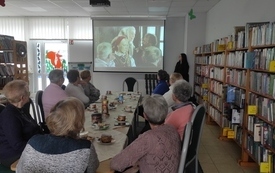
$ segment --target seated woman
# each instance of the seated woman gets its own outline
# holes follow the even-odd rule
[[[81,82],[79,72],[78,70],[71,69],[73,70],[69,70],[68,74],[67,72],[67,77],[69,81],[69,83],[65,89],[65,91],[69,97],[75,97],[82,101],[85,105],[85,106],[89,106],[89,98],[85,95],[83,87],[81,86]]]
[[[91,78],[91,74],[89,70],[85,70],[83,71],[82,71],[80,75],[82,80],[82,84],[81,84],[84,90],[85,95],[89,98],[89,102],[92,103],[93,103],[99,99],[100,95],[100,90],[95,87],[92,83],[90,83]]]
[[[80,131],[84,129],[85,116],[84,115],[84,104],[76,98],[70,97],[57,103],[52,109],[49,115],[46,119],[46,122],[51,133],[46,135],[36,135],[29,140],[24,150],[17,166],[17,173],[40,172],[74,172],[83,173],[86,171],[89,173],[95,173],[99,163],[95,149],[89,140],[79,138]]]
[[[3,90],[6,97],[9,102],[4,110],[0,113],[0,161],[2,165],[9,167],[14,162],[19,159],[29,139],[35,134],[40,133],[40,129],[38,125],[28,112],[24,109],[24,105],[26,105],[29,101],[29,91],[27,82],[20,80],[15,80],[6,84]]]
[[[162,96],[158,95],[150,96],[144,98],[143,104],[144,110],[144,116],[150,124],[152,130],[147,131],[141,135],[128,146],[119,154],[114,157],[111,161],[111,168],[118,171],[123,171],[127,168],[138,164],[139,166],[140,172],[148,172],[152,173],[169,172],[177,172],[178,167],[180,159],[181,143],[180,138],[175,128],[169,125],[165,125],[164,122],[167,114],[168,106],[165,100]]]
[[[169,80],[170,88],[169,86],[169,91],[166,92],[163,96],[167,102],[168,106],[168,112],[169,114],[172,110],[171,108],[175,103],[172,97],[172,96],[174,85],[175,82],[181,79],[183,79],[182,75],[179,73],[172,73],[170,76]]]
[[[190,84],[187,81],[183,80],[179,80],[174,83],[173,94],[172,92],[172,97],[175,102],[175,104],[172,108],[173,112],[170,113],[167,117],[164,124],[168,124],[173,126],[177,129],[182,141],[184,130],[186,125],[190,120],[195,107],[192,102],[187,101],[191,96],[192,92],[192,88]]]
[[[159,70],[157,74],[158,83],[154,90],[153,90],[152,94],[157,94],[162,95],[168,91],[169,90],[169,86],[167,80],[168,82],[169,76],[169,74],[164,70]]]

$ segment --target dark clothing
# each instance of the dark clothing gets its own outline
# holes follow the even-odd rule
[[[169,91],[169,87],[168,83],[164,80],[160,80],[155,88],[152,93],[153,94],[158,94],[162,95],[168,91]]]
[[[1,112],[0,117],[0,161],[4,166],[8,166],[9,167],[14,161],[18,160],[28,141],[32,136],[39,133],[40,129],[38,125],[34,119],[32,118],[30,114],[23,109],[16,108],[14,105],[8,104],[5,109]],[[9,160],[8,162],[6,161]]]
[[[176,64],[174,72],[180,73],[182,75],[183,79],[187,81],[188,83],[189,81],[189,65],[181,62],[182,61],[178,61]]]

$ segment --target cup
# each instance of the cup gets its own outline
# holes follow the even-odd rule
[[[97,107],[95,103],[91,103],[93,104],[90,104],[89,108],[90,106],[90,109],[96,109],[96,107]]]
[[[102,114],[100,113],[93,113],[91,116],[91,120],[93,124],[96,123],[97,124],[98,123],[102,123]]]

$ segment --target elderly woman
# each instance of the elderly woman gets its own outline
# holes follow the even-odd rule
[[[15,80],[6,84],[3,90],[6,97],[9,102],[4,110],[0,113],[0,161],[2,165],[9,167],[14,161],[18,160],[28,141],[32,136],[40,132],[40,128],[36,122],[31,116],[23,107],[27,103],[29,102],[29,91],[27,82],[20,80]]]
[[[112,45],[112,49],[113,53],[112,56],[116,58],[114,60],[116,67],[136,67],[135,61],[132,56],[129,55],[129,41],[127,37],[123,36],[118,36],[114,38],[111,43]]]
[[[91,78],[91,74],[89,70],[85,70],[83,71],[82,71],[80,75],[82,80],[82,84],[81,84],[84,90],[85,95],[89,98],[89,103],[93,103],[97,101],[99,99],[100,95],[100,90],[95,87],[92,83],[90,83]]]
[[[167,82],[169,78],[169,74],[164,70],[159,70],[157,74],[158,83],[157,85],[154,89],[152,93],[154,94],[158,94],[162,95],[168,91],[169,91],[169,87],[168,82]]]
[[[111,168],[118,171],[123,171],[127,168],[133,166],[137,164],[139,165],[140,172],[160,173],[161,172],[177,172],[179,162],[180,158],[181,145],[180,138],[175,128],[171,126],[164,123],[167,113],[168,108],[167,104],[165,100],[162,96],[159,95],[149,96],[143,100],[144,113],[144,117],[150,122],[151,130],[147,131],[141,135],[127,147],[119,154],[114,157],[111,162]]]
[[[78,70],[71,69],[73,70],[69,70],[68,74],[67,72],[67,77],[69,81],[69,83],[66,88],[65,91],[69,97],[75,97],[82,101],[85,105],[86,106],[90,105],[89,104],[89,97],[88,97],[85,95],[83,87],[81,86],[81,82],[79,72]]]
[[[169,80],[170,88],[169,86],[169,91],[166,92],[163,96],[167,102],[168,106],[168,113],[169,113],[173,110],[171,109],[172,107],[175,103],[175,102],[172,97],[173,90],[174,86],[174,83],[179,80],[183,79],[182,75],[179,73],[172,73],[170,76]]]
[[[172,107],[173,112],[170,113],[167,117],[164,124],[168,124],[174,126],[177,130],[182,140],[183,138],[184,130],[186,125],[190,120],[195,107],[196,106],[192,104],[194,103],[188,101],[192,93],[192,88],[190,84],[184,80],[177,80],[174,85],[172,97],[175,102],[175,106]]]
[[[64,74],[62,70],[58,69],[55,69],[51,71],[48,76],[51,83],[47,86],[43,92],[42,99],[42,101],[44,112],[45,117],[47,117],[50,112],[50,109],[58,102],[68,97],[66,93],[61,87],[63,85],[64,81]]]
[[[84,113],[84,104],[76,98],[70,97],[57,103],[52,109],[50,115],[46,119],[51,134],[43,135],[36,135],[30,139],[25,149],[24,150],[17,166],[17,173],[40,172],[71,172],[84,173],[85,171],[89,173],[95,173],[99,163],[95,149],[89,140],[79,138],[80,131],[83,130],[85,118]]]

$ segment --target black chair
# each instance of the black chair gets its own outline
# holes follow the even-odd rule
[[[43,123],[45,122],[43,117],[42,116],[40,108],[38,105],[39,104],[34,103],[31,98],[30,101],[29,112],[32,117],[37,123],[38,124]]]
[[[135,78],[131,77],[126,78],[123,82],[123,91],[125,91],[125,87],[124,87],[126,83],[128,90],[126,91],[133,92],[134,90],[135,83],[136,85],[137,91],[139,91],[139,87],[138,82]]]
[[[157,73],[152,73],[154,74],[145,74],[145,85],[146,93],[147,95],[151,95],[152,92],[156,86],[158,81],[157,80]]]
[[[43,91],[42,90],[38,90],[40,91],[37,91],[35,99],[36,104],[38,105],[40,109],[41,115],[43,122],[45,122],[45,118],[44,111],[43,107],[42,100]]]
[[[188,122],[185,127],[184,133],[184,137],[182,145],[182,149],[180,162],[178,170],[178,173],[182,173],[184,172],[186,160],[188,148],[189,148],[190,140],[192,132],[192,122]]]
[[[198,150],[199,148],[202,131],[202,129],[204,122],[206,110],[204,106],[201,103],[200,105],[196,107],[195,111],[193,113],[191,118],[192,126],[192,134],[190,146],[188,148],[186,161],[185,166],[186,169],[184,170],[188,173],[192,173],[193,172],[198,173],[199,171],[202,172],[202,170],[199,163],[198,156]]]

